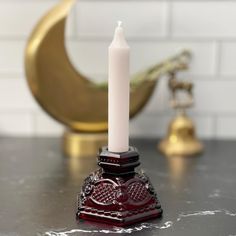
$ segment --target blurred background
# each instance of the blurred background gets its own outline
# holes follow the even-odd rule
[[[236,29],[235,25],[236,19],[236,2],[230,1],[193,0],[189,1],[174,0],[170,1],[138,0],[109,0],[83,0],[78,2],[68,18],[67,26],[66,43],[69,57],[75,66],[95,80],[107,80],[107,48],[111,41],[117,20],[123,20],[127,38],[131,48],[131,72],[134,73],[146,68],[186,48],[192,51],[193,57],[190,70],[178,77],[191,79],[195,85],[194,91],[196,103],[190,114],[196,123],[198,136],[202,138],[236,138]],[[59,0],[0,0],[0,136],[59,136],[63,131],[63,127],[44,113],[34,100],[29,91],[24,74],[24,51],[28,37],[38,21],[48,10],[56,4]],[[167,127],[173,113],[169,106],[169,96],[166,79],[162,78],[159,82],[154,95],[144,111],[131,121],[130,132],[132,137],[162,137],[166,132]]]

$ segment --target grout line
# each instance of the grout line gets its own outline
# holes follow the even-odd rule
[[[54,2],[55,4],[61,0],[20,0],[22,2]],[[7,2],[15,2],[19,3],[19,0],[11,0],[7,0]],[[6,0],[0,0],[0,2],[6,2]],[[85,1],[87,0],[83,0],[81,1]]]
[[[44,114],[45,112],[41,110],[39,109],[41,108],[0,108],[0,114],[6,113],[13,114],[19,114],[30,113],[30,114],[32,113],[39,114],[43,112]]]
[[[157,1],[161,2],[165,1],[174,2],[195,2],[197,1],[195,0],[145,0],[147,2],[152,2]],[[80,0],[80,2],[108,2],[106,1],[113,2],[117,2],[117,0]],[[197,2],[235,2],[232,0],[199,0]],[[121,2],[124,1],[135,2],[139,2],[144,0],[118,0]],[[56,3],[60,1],[61,0],[43,0],[43,2],[54,2]],[[19,2],[19,0],[8,0],[8,2]],[[21,2],[32,2],[32,0],[21,0]],[[34,2],[42,2],[42,0],[34,0]],[[0,0],[0,2],[4,2],[7,0]]]
[[[4,72],[5,73],[0,72],[0,80],[6,79],[17,80],[23,79],[25,75],[23,74],[25,73],[12,72],[8,72],[10,73]]]
[[[66,41],[70,41],[70,40],[72,41],[77,39],[76,35],[77,29],[77,19],[76,21],[77,17],[76,10],[76,4],[75,7],[72,9],[70,15],[71,13],[71,22],[68,21],[68,17],[67,20],[66,25],[67,29],[65,29],[65,33],[67,32],[68,28],[69,27],[71,26],[72,25],[71,30],[72,28],[72,33],[69,33],[69,35],[65,35],[65,37]],[[72,24],[69,26],[69,25],[70,22]]]
[[[74,32],[74,35],[76,40],[78,40],[78,34],[79,28],[78,19],[78,15],[77,4],[76,2],[74,9],[74,20],[73,18],[74,22],[74,30],[73,28]]]
[[[196,0],[198,1],[194,0],[169,0],[167,1],[178,2],[191,2],[189,3],[194,2],[205,2],[203,3],[208,2],[236,2],[233,0]]]
[[[186,77],[190,77],[191,75],[191,79],[192,81],[203,82],[213,82],[214,79],[214,82],[221,82],[223,81],[236,82],[236,78],[235,80],[236,74],[228,75],[229,76],[225,75],[218,76],[211,74],[210,75],[204,74],[199,74],[193,73],[186,71]],[[21,80],[26,78],[24,77],[26,77],[24,73],[16,72],[0,72],[0,81],[3,80],[7,79],[14,80]],[[97,74],[90,74],[91,79],[92,78],[95,77],[102,77],[106,78],[107,76],[107,74],[99,73]],[[137,71],[132,73],[133,74],[137,73]]]
[[[199,111],[187,111],[187,112],[190,116],[201,117],[217,116],[232,117],[236,117],[236,111],[230,112],[221,111],[217,112],[201,111],[197,110]],[[166,106],[166,110],[158,111],[148,111],[146,110],[145,112],[141,113],[146,116],[172,116],[174,115],[173,110],[169,110]]]
[[[167,23],[170,25],[167,28],[167,30],[166,34],[169,34],[168,37],[162,35],[156,36],[138,36],[140,35],[128,36],[126,37],[129,41],[145,43],[151,42],[150,43],[162,42],[173,43],[177,42],[197,43],[201,44],[202,43],[211,43],[217,41],[222,41],[225,43],[236,43],[236,36],[234,37],[197,37],[199,36],[191,37],[179,37],[173,36],[171,23]],[[81,35],[80,33],[76,34],[75,32],[75,35],[67,35],[65,36],[67,41],[72,42],[92,42],[96,43],[105,42],[110,42],[111,38],[110,35],[91,36],[87,35]],[[8,41],[13,42],[26,43],[29,37],[29,35],[11,35],[7,34],[3,35],[0,34],[0,42],[6,42],[4,41],[10,42]],[[73,30],[77,30],[77,22],[73,25],[75,25]],[[167,22],[171,21],[171,19],[168,19]]]
[[[203,110],[201,112],[200,110],[196,111],[191,111],[192,110],[188,111],[188,113],[190,116],[201,117],[205,117],[214,116],[219,117],[217,116],[228,117],[236,117],[236,113],[235,111],[231,111],[227,112],[225,111],[211,112]],[[8,113],[11,114],[23,114],[25,113],[32,114],[35,116],[46,113],[44,111],[39,109],[23,108],[0,108],[0,114]],[[160,111],[155,111],[145,110],[145,111],[140,113],[140,115],[147,116],[172,116],[174,115],[174,111],[171,109],[167,107],[164,110]]]
[[[218,116],[216,113],[214,116],[213,114],[212,121],[212,134],[213,138],[218,138]]]
[[[236,43],[236,36],[234,37],[183,37],[179,37],[173,36],[171,23],[168,23],[166,35],[167,33],[169,37],[167,37],[162,35],[156,36],[138,36],[140,35],[128,36],[126,37],[129,41],[145,43],[152,42],[150,43],[163,42],[172,43],[177,42],[181,42],[200,43],[198,44],[205,43],[211,43],[215,41],[222,41],[225,43]],[[87,35],[81,35],[78,31],[78,34],[73,35],[67,35],[65,36],[67,41],[76,42],[93,42],[97,43],[104,42],[110,42],[111,38],[110,35],[91,36]],[[7,34],[3,35],[0,34],[0,42],[6,42],[4,41],[10,42],[8,41],[13,42],[26,43],[29,37],[29,35],[11,35]],[[77,30],[77,21],[74,25],[73,30]],[[168,19],[167,22],[171,21],[171,19]],[[75,18],[74,21],[76,21]]]
[[[172,2],[166,1],[167,6],[165,7],[167,7],[166,11],[165,24],[166,32],[166,37],[167,35],[168,39],[171,39],[172,35]]]
[[[32,112],[31,113],[31,118],[32,132],[32,136],[36,136],[36,116],[34,111]]]
[[[193,81],[205,83],[203,82],[220,82],[225,81],[232,82],[236,82],[236,78],[235,80],[236,74],[228,75],[230,76],[224,75],[219,76],[213,75],[201,74],[197,74],[189,72],[185,72],[186,74],[187,75],[183,77],[191,77],[192,82]],[[12,72],[14,73],[9,73],[3,72],[5,73],[0,72],[0,81],[3,80],[9,79],[10,80],[25,80],[25,76],[24,73]],[[107,76],[107,74],[90,74],[90,77],[93,78],[97,77],[106,78]],[[134,74],[138,72],[135,72],[131,74]],[[99,82],[101,82],[100,80]]]
[[[28,35],[22,35],[24,34],[20,35],[14,35],[6,34],[4,35],[0,34],[0,41],[4,42],[5,41],[16,41],[20,43],[24,42],[26,43],[30,34]]]
[[[191,79],[194,83],[194,81],[199,82],[222,82],[222,80],[232,82],[236,82],[236,78],[235,80],[236,74],[231,76],[223,76],[215,77],[217,76],[210,74],[212,75],[200,74],[196,74],[186,71],[184,76],[181,77],[186,78],[192,77],[191,78]],[[99,74],[89,74],[90,78],[97,78],[95,77],[107,78],[107,74],[102,74],[97,73]],[[134,75],[138,72],[140,72],[140,70],[137,71],[132,73]],[[0,74],[0,81],[1,79],[1,72]],[[163,76],[159,78],[161,79],[165,76]],[[100,81],[99,81],[97,82],[102,82]]]
[[[150,42],[154,42],[152,43],[161,42],[165,42],[167,41],[168,43],[175,42],[184,42],[203,43],[211,43],[217,40],[221,40],[225,42],[236,42],[236,37],[232,38],[212,37],[179,37],[171,36],[171,38],[165,38],[167,37],[161,35],[159,36],[147,36],[145,37],[136,35],[134,36],[129,36],[125,37],[130,41],[139,42],[145,42],[143,43]],[[84,42],[82,41],[95,42],[102,42],[100,41],[106,42],[110,42],[111,38],[109,35],[92,36],[86,35],[82,35],[78,32],[78,36],[76,39],[70,41],[79,41]],[[1,36],[0,39],[1,41]]]
[[[213,44],[215,44],[215,53],[214,58],[215,56],[214,67],[215,77],[218,78],[220,77],[221,59],[221,41],[217,41]]]

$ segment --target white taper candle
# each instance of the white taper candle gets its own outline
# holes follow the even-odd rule
[[[109,48],[109,79],[108,87],[109,89],[108,102],[108,150],[111,152],[125,152],[129,150],[129,60],[130,50],[128,45],[125,39],[124,31],[121,25],[122,24],[119,20],[114,36],[113,40]]]

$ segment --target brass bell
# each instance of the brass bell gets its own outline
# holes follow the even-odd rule
[[[169,87],[172,95],[171,106],[177,110],[177,115],[170,123],[167,136],[162,140],[158,146],[159,150],[166,156],[192,156],[201,153],[203,150],[203,146],[201,142],[197,139],[196,134],[195,126],[193,122],[187,115],[185,110],[193,105],[193,95],[192,91],[193,87],[193,84],[189,82],[178,81],[175,77],[175,74],[172,74],[169,83]],[[182,91],[187,92],[187,97],[186,101],[177,101],[177,92]]]

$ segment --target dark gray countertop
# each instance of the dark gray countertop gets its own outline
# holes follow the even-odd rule
[[[113,235],[117,233],[124,235],[132,234],[137,235],[189,235],[193,236],[198,235],[231,236],[236,235],[236,141],[205,141],[206,148],[203,156],[192,158],[176,158],[168,159],[160,155],[155,148],[157,140],[147,139],[131,140],[133,144],[139,149],[141,155],[142,167],[149,176],[158,193],[164,212],[163,218],[142,223],[124,229],[120,228],[94,224],[85,222],[77,224],[75,219],[76,205],[76,197],[80,189],[83,179],[96,168],[96,157],[89,158],[75,159],[64,158],[61,152],[59,139],[47,138],[0,138],[0,236],[26,236],[41,235],[60,236],[91,235]]]

